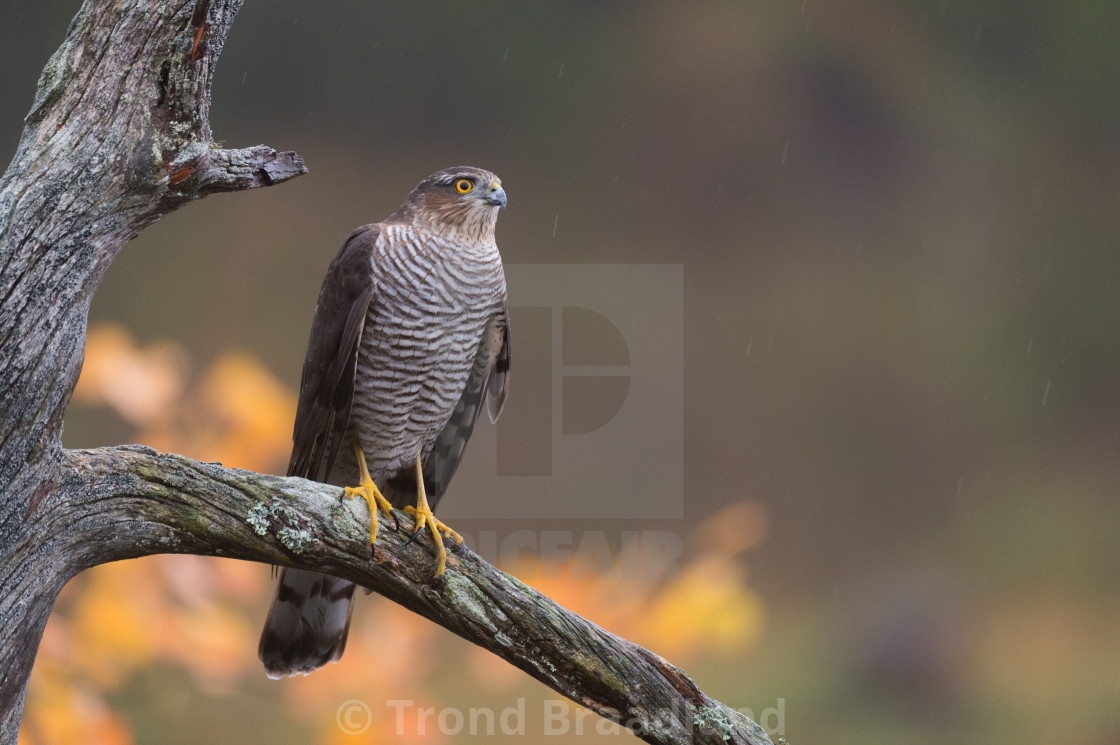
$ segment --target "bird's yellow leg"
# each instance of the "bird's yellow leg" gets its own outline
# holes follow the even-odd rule
[[[413,534],[414,538],[427,527],[433,536],[437,552],[437,567],[436,576],[442,575],[446,567],[446,551],[443,540],[445,536],[454,539],[457,544],[461,544],[463,540],[461,535],[437,519],[428,504],[423,481],[423,471],[420,451],[418,451],[415,462],[417,485],[417,507],[406,506],[403,511],[413,517],[416,524],[416,528]]]
[[[369,473],[364,453],[357,438],[354,438],[353,443],[356,457],[360,472],[359,485],[355,487],[344,487],[344,498],[351,498],[359,496],[365,499],[369,507],[371,517],[370,538],[371,545],[375,542],[378,529],[378,521],[377,509],[379,508],[388,516],[392,516],[392,506],[374,483]]]

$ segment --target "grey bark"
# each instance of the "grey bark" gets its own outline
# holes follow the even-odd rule
[[[687,675],[658,657],[565,610],[463,548],[452,557],[444,580],[434,581],[430,553],[422,544],[407,545],[404,533],[382,530],[374,557],[366,545],[368,512],[356,501],[340,504],[340,489],[318,484],[224,468],[136,446],[72,452],[61,448],[61,423],[82,363],[89,302],[108,266],[126,242],[162,215],[206,194],[272,185],[307,172],[300,156],[261,146],[229,151],[212,143],[208,114],[212,71],[241,0],[86,0],[45,69],[14,159],[0,182],[0,745],[15,744],[31,667],[54,599],[68,578],[93,565],[156,553],[216,555],[324,571],[365,585],[502,657],[572,700],[632,727],[651,743],[770,743],[755,723],[704,695]]]

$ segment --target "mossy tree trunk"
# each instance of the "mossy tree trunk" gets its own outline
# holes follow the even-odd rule
[[[703,694],[686,674],[650,653],[561,608],[464,549],[451,558],[445,580],[434,582],[428,552],[391,530],[383,530],[373,559],[366,544],[368,514],[357,499],[340,506],[339,490],[319,484],[227,469],[137,447],[68,452],[61,447],[62,420],[81,367],[90,299],[122,246],[163,214],[213,192],[242,190],[282,182],[307,171],[298,155],[261,146],[229,151],[213,144],[208,117],[211,74],[241,0],[87,0],[69,27],[65,41],[46,66],[15,157],[0,182],[0,743],[15,745],[30,671],[53,601],[67,580],[91,565],[169,551],[223,556],[327,571],[364,585],[492,651],[577,702],[629,726],[650,743],[769,743],[756,724]]]

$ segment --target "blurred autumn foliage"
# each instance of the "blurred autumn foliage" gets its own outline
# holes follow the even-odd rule
[[[90,329],[82,374],[73,396],[74,404],[89,406],[106,405],[124,420],[136,427],[137,440],[161,450],[183,453],[202,460],[222,461],[226,466],[273,472],[287,462],[296,396],[272,376],[254,357],[243,353],[228,353],[219,357],[188,387],[188,361],[182,349],[171,343],[159,343],[140,348],[126,330],[114,324],[104,324]]]
[[[255,653],[259,626],[272,589],[267,568],[243,562],[190,556],[157,556],[96,567],[73,579],[60,596],[47,626],[32,677],[20,740],[23,745],[115,745],[134,742],[132,724],[115,707],[141,679],[153,672],[181,669],[203,690],[227,697],[264,679]],[[106,407],[134,428],[136,440],[158,448],[246,469],[281,472],[287,459],[296,396],[250,355],[242,352],[225,353],[194,375],[184,350],[169,342],[141,345],[121,326],[105,324],[89,329],[85,366],[73,397],[75,407]],[[765,539],[767,521],[764,509],[753,503],[733,504],[702,523],[688,543],[687,559],[674,576],[628,580],[573,571],[571,561],[556,564],[556,571],[538,572],[541,557],[520,555],[515,566],[504,567],[567,607],[682,664],[705,654],[740,654],[757,642],[764,619],[761,600],[747,586],[741,555]],[[357,742],[336,721],[339,705],[356,696],[368,703],[407,698],[415,708],[446,705],[438,668],[451,656],[464,658],[454,678],[492,696],[496,706],[506,706],[529,679],[488,652],[462,644],[433,625],[392,604],[381,601],[376,609],[360,608],[342,661],[307,678],[266,683],[265,695],[280,695],[285,715],[320,743]],[[391,708],[374,706],[361,742],[446,739],[446,732],[407,717],[398,723]]]
[[[506,264],[670,264],[683,267],[683,516],[660,522],[641,514],[642,494],[621,494],[632,508],[613,527],[572,516],[549,530],[585,531],[662,530],[680,541],[679,571],[667,577],[614,578],[525,549],[499,565],[586,615],[681,664],[709,692],[796,743],[939,745],[945,742],[1114,744],[1120,741],[1120,633],[1120,385],[1117,175],[1120,171],[1120,27],[1117,2],[1010,3],[1005,0],[745,3],[277,3],[245,3],[214,78],[214,132],[234,146],[263,142],[300,152],[313,172],[281,188],[203,200],[148,227],[113,264],[92,303],[90,319],[122,323],[144,343],[113,327],[96,326],[63,441],[82,448],[135,440],[209,459],[281,472],[287,457],[291,398],[320,276],[349,229],[388,214],[422,173],[469,161],[500,172],[512,199],[498,231]],[[260,674],[253,649],[270,590],[266,568],[164,556],[77,577],[60,600],[32,681],[24,735],[29,742],[102,741],[306,743],[419,739],[414,709],[527,704],[530,715],[551,694],[516,670],[375,597],[359,601],[349,651],[340,663],[307,678],[273,683]],[[85,671],[98,644],[75,637],[95,593],[111,594],[122,618],[241,617],[244,629],[221,632],[229,650],[222,674],[150,639],[97,664],[120,668],[107,682]],[[0,2],[0,137],[14,150],[44,62],[57,49],[77,1]],[[568,373],[560,364],[532,371],[521,326],[509,413],[524,406],[526,390]],[[346,737],[334,707],[352,698],[370,705],[370,730]],[[476,520],[462,532],[539,530],[542,524]],[[136,631],[191,639],[211,632],[199,624]],[[119,586],[96,577],[120,571],[148,578]],[[788,701],[784,733],[762,714]],[[400,728],[387,700],[413,702]],[[549,743],[596,742],[594,734],[547,737]],[[472,739],[443,734],[429,722],[424,741]],[[172,591],[192,576],[207,590]],[[466,505],[484,500],[456,483]]]

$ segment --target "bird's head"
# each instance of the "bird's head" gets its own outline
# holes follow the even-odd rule
[[[441,170],[422,180],[412,191],[406,200],[390,220],[405,221],[445,234],[455,233],[468,240],[492,240],[498,211],[506,206],[507,198],[499,178],[491,172],[479,168],[462,166]]]

